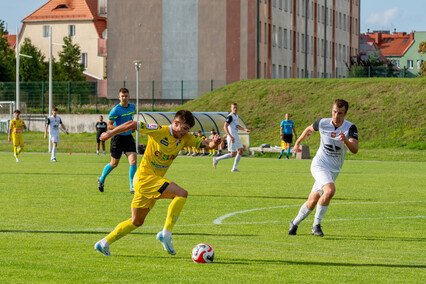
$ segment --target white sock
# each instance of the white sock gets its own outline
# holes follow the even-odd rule
[[[162,232],[164,238],[165,237],[170,237],[172,234],[173,233],[165,229],[164,228]]]
[[[100,242],[101,246],[104,247],[109,247],[109,244],[105,238],[103,238]]]
[[[52,148],[51,159],[54,159],[56,156],[56,148],[58,147],[54,146]]]
[[[219,161],[223,159],[227,159],[232,158],[232,154],[230,153],[228,153],[224,155],[217,158],[216,157],[216,161]]]
[[[314,226],[320,224],[321,224],[321,220],[322,220],[328,208],[328,206],[322,206],[318,204],[316,210],[314,222]]]
[[[103,151],[103,155],[105,155],[105,151]]]
[[[97,154],[99,154],[99,151],[96,151]]]
[[[307,208],[306,203],[302,205],[297,216],[296,217],[293,221],[293,224],[297,226],[298,225],[309,215],[312,211]]]
[[[239,154],[237,154],[234,161],[233,169],[237,169],[237,166],[241,158],[241,155]]]

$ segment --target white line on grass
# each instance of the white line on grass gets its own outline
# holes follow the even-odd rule
[[[277,206],[269,207],[257,208],[239,211],[233,212],[222,216],[214,220],[213,223],[218,225],[223,224],[223,220],[224,220],[229,217],[239,214],[256,211],[263,210],[275,209],[280,208],[296,207],[300,207],[302,205],[285,205],[281,206]],[[424,201],[396,201],[394,202],[366,202],[346,203],[333,203],[333,207],[335,205],[352,205],[357,204],[355,205],[366,204],[368,205],[373,204],[383,204],[404,203],[411,203],[426,202]]]

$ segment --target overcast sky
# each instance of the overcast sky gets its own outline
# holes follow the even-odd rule
[[[421,31],[426,31],[426,18],[425,14],[426,0],[360,0],[361,4],[361,32],[366,32],[368,28],[371,30],[389,30],[393,31],[395,27],[398,31],[411,32],[412,30]],[[15,34],[17,27],[20,28],[22,19],[29,15],[44,4],[49,0],[0,0],[0,19],[7,23],[8,30],[11,34]],[[344,0],[335,0],[339,2]]]

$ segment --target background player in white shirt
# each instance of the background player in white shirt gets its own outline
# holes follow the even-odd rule
[[[52,144],[51,158],[51,162],[56,162],[56,156],[57,146],[60,142],[59,137],[59,126],[61,125],[63,129],[67,135],[69,134],[65,126],[62,122],[60,117],[57,115],[58,111],[58,110],[55,106],[52,110],[52,116],[48,117],[46,124],[44,135],[44,139],[48,138],[47,137],[47,131],[50,125],[49,134],[49,140]]]
[[[238,135],[238,130],[243,130],[248,133],[252,132],[248,129],[244,128],[239,125],[239,117],[237,114],[238,107],[237,103],[231,103],[231,113],[227,116],[226,121],[224,125],[224,129],[227,135],[228,151],[229,153],[226,154],[217,158],[213,158],[213,167],[215,168],[220,160],[235,157],[234,164],[230,172],[239,172],[237,166],[241,158],[243,151],[243,146],[241,141]]]
[[[330,202],[335,193],[335,181],[342,167],[347,148],[355,155],[358,151],[358,135],[356,126],[345,119],[349,105],[345,100],[338,99],[334,101],[332,109],[332,118],[325,118],[319,119],[306,128],[295,144],[294,149],[295,152],[300,152],[300,143],[315,131],[320,131],[321,143],[319,148],[311,164],[311,172],[315,180],[312,190],[307,201],[302,206],[296,218],[291,221],[288,235],[295,235],[299,224],[310,214],[318,203],[312,230],[312,234],[319,236],[324,236],[321,227],[321,221],[327,210]]]

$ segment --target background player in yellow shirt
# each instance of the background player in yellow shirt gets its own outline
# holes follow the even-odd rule
[[[130,121],[118,126],[111,131],[102,134],[100,139],[104,141],[120,133],[135,129],[139,129],[140,133],[145,134],[149,136],[148,143],[142,160],[138,168],[133,180],[135,191],[131,206],[132,210],[132,218],[117,225],[113,231],[103,239],[99,241],[95,244],[95,249],[105,255],[111,255],[109,247],[114,242],[123,237],[142,225],[146,217],[158,199],[173,199],[169,207],[164,229],[157,234],[157,238],[162,244],[165,250],[170,254],[175,255],[176,252],[173,246],[171,234],[175,224],[187,199],[188,192],[173,182],[163,177],[168,169],[183,147],[212,148],[220,144],[221,140],[219,135],[215,136],[213,140],[196,137],[188,132],[195,124],[195,120],[193,114],[187,110],[181,110],[176,113],[172,124],[161,126],[142,122]]]
[[[8,138],[8,142],[11,142],[11,136],[13,140],[14,154],[15,159],[16,157],[16,162],[20,162],[18,156],[22,151],[24,147],[24,141],[22,131],[22,129],[27,129],[24,120],[19,118],[20,114],[20,110],[15,110],[14,113],[14,119],[12,119],[9,128]]]

